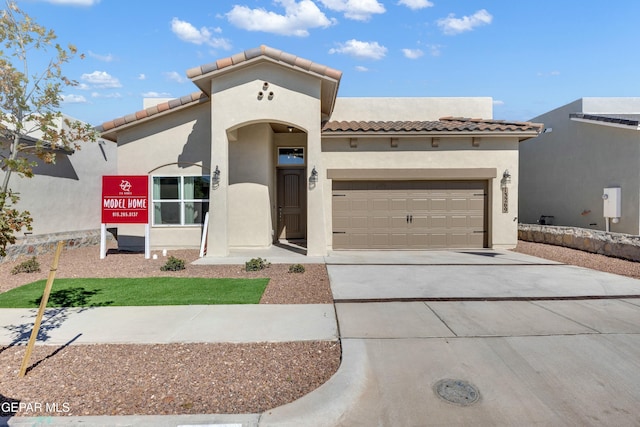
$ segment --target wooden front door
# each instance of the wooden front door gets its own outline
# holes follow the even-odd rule
[[[302,239],[306,238],[306,183],[305,169],[288,169],[278,169],[277,183],[278,189],[278,208],[277,212],[278,220],[278,239]]]

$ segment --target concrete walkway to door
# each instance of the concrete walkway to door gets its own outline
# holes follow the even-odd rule
[[[482,253],[430,253],[423,261],[404,265],[373,262],[393,258],[395,254],[376,253],[355,265],[327,260],[343,348],[343,362],[337,374],[317,390],[295,402],[266,412],[260,418],[260,426],[343,426],[366,425],[389,426],[403,425],[420,426],[450,425],[509,426],[640,425],[640,281],[597,271],[551,263],[536,258],[508,252],[480,251]]]

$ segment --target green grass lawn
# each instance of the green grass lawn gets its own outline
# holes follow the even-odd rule
[[[184,305],[241,304],[258,304],[269,280],[265,278],[255,279],[228,279],[156,277],[154,278],[98,278],[76,279],[55,279],[47,307],[74,307]],[[0,294],[0,308],[38,308],[44,291],[46,280],[40,280]]]

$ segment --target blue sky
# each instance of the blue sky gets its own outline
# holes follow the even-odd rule
[[[343,71],[339,93],[340,97],[375,97],[486,96],[494,98],[494,119],[527,120],[579,98],[590,96],[640,96],[638,81],[639,61],[633,45],[640,39],[640,1],[632,0],[338,0],[189,0],[179,1],[99,0],[18,0],[18,5],[38,23],[56,32],[59,42],[75,44],[84,57],[64,66],[63,73],[80,84],[65,91],[62,112],[94,125],[141,110],[144,97],[179,97],[198,90],[186,77],[186,70],[264,44]]]

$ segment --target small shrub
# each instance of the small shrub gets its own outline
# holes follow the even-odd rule
[[[175,271],[184,270],[185,268],[185,261],[181,259],[176,258],[172,256],[170,256],[167,261],[166,264],[161,267],[162,272],[163,271]]]
[[[294,264],[289,267],[289,273],[303,273],[305,272],[305,268],[303,265],[299,264]]]
[[[251,260],[246,262],[245,265],[245,271],[249,272],[250,271],[259,271],[264,269],[270,267],[271,263],[267,262],[267,260],[266,259],[258,258],[252,258]]]
[[[40,271],[40,265],[35,256],[30,259],[23,262],[13,267],[11,271],[13,275],[20,273],[31,273]]]

